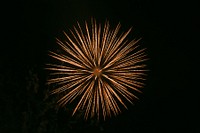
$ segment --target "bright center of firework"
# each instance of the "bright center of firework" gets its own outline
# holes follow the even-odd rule
[[[101,69],[97,68],[96,67],[93,71],[93,76],[94,74],[95,78],[100,76],[101,74]]]

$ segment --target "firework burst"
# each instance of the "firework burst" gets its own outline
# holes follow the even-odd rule
[[[70,34],[64,33],[66,40],[62,41],[57,38],[57,42],[63,50],[63,53],[50,52],[50,56],[57,60],[58,63],[47,64],[47,69],[50,70],[50,78],[47,83],[57,86],[52,90],[52,94],[61,94],[62,96],[58,101],[59,105],[64,106],[74,101],[75,105],[73,115],[79,110],[84,110],[84,116],[85,118],[97,116],[98,117],[103,116],[104,120],[107,116],[118,115],[121,111],[121,106],[127,108],[126,101],[133,103],[134,99],[137,99],[136,92],[142,92],[139,88],[143,87],[144,74],[145,68],[144,70],[145,64],[143,63],[147,58],[144,49],[138,49],[137,43],[140,39],[129,41],[126,39],[131,30],[131,27],[126,33],[118,34],[121,26],[120,23],[111,31],[109,23],[107,20],[104,25],[99,24],[97,25],[96,21],[92,18],[90,27],[86,21],[83,29],[78,22],[77,26],[70,30]]]

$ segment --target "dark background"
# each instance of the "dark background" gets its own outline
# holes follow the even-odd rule
[[[2,41],[1,39],[0,59],[0,132],[5,133],[13,132],[32,133],[59,133],[68,132],[72,133],[79,132],[127,132],[125,133],[150,132],[160,133],[163,132],[180,132],[184,131],[192,133],[197,133],[199,129],[198,117],[198,113],[197,109],[199,105],[197,89],[199,89],[197,79],[193,80],[198,76],[196,67],[198,63],[198,53],[196,47],[200,41],[195,41],[197,38],[197,29],[199,16],[197,13],[197,4],[192,1],[172,1],[166,0],[162,1],[154,0],[124,0],[120,1],[114,0],[25,0],[23,1],[9,1],[2,5],[1,25]],[[97,19],[97,21],[103,23],[107,18],[114,26],[120,21],[125,30],[133,26],[132,36],[142,37],[141,46],[147,48],[147,53],[150,59],[147,63],[149,71],[144,92],[135,106],[124,112],[119,116],[110,118],[106,121],[97,121],[93,119],[86,121],[77,116],[70,118],[71,109],[67,108],[57,109],[54,97],[48,96],[48,86],[45,85],[47,74],[44,68],[48,58],[47,54],[49,50],[58,48],[55,42],[55,37],[62,36],[62,31],[70,28],[78,21],[90,20],[91,16]]]

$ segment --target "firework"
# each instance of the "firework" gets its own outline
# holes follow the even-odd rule
[[[143,87],[143,83],[145,72],[145,66],[144,62],[146,59],[145,49],[138,49],[138,45],[137,42],[141,39],[136,39],[129,41],[126,39],[131,30],[131,28],[126,32],[119,34],[120,26],[121,28],[120,22],[112,31],[107,20],[102,27],[101,23],[97,25],[96,20],[92,19],[90,25],[86,21],[83,29],[78,22],[76,27],[74,26],[73,30],[70,30],[70,34],[64,33],[66,40],[62,41],[57,38],[57,42],[64,52],[50,52],[50,56],[57,60],[57,63],[47,64],[47,69],[50,70],[50,74],[51,78],[48,80],[48,84],[52,84],[56,86],[52,89],[52,94],[61,94],[62,97],[58,100],[58,104],[62,106],[66,106],[72,102],[76,103],[75,104],[73,115],[79,110],[84,110],[84,116],[85,118],[97,116],[98,117],[103,116],[104,120],[107,116],[118,115],[121,111],[121,106],[127,108],[127,102],[133,103],[134,99],[138,99],[135,94],[142,91],[139,88]]]

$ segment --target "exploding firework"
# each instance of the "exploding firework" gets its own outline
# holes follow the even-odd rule
[[[129,41],[126,39],[131,30],[131,27],[127,32],[119,34],[120,26],[121,28],[120,22],[112,31],[107,20],[103,26],[101,24],[97,24],[96,20],[92,19],[90,25],[91,23],[91,27],[86,21],[83,29],[78,22],[77,26],[70,30],[70,34],[64,33],[66,40],[62,41],[57,38],[57,42],[64,52],[50,52],[50,56],[57,60],[57,63],[47,64],[47,69],[50,70],[50,78],[47,83],[55,86],[51,92],[54,94],[61,94],[61,98],[58,100],[58,104],[62,106],[66,106],[72,102],[74,102],[75,106],[73,111],[73,115],[79,110],[84,110],[84,116],[85,118],[97,116],[98,117],[103,116],[104,120],[107,116],[118,115],[121,111],[121,106],[127,108],[127,103],[133,103],[134,99],[138,99],[136,95],[144,85],[143,83],[145,72],[145,66],[144,62],[146,59],[145,49],[138,49],[138,45],[137,42],[141,39],[136,39]]]

